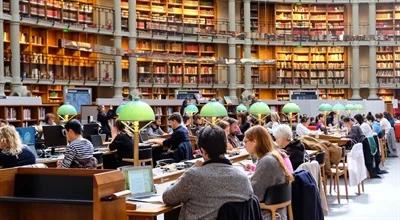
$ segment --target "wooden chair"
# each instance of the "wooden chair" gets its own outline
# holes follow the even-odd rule
[[[384,162],[386,161],[387,155],[387,140],[384,138],[379,138],[379,148],[381,155],[381,162],[384,167]]]
[[[291,200],[292,191],[291,188],[291,184],[285,183],[269,187],[266,191],[264,198],[264,203],[260,203],[260,206],[261,210],[267,210],[272,213],[271,214],[271,218],[272,220],[276,220],[276,215],[278,210],[285,208],[287,208],[287,212],[288,220],[293,220],[293,216]]]
[[[327,154],[323,151],[318,153],[315,158],[318,163],[320,164],[320,168],[321,178],[324,189],[325,195],[327,192],[327,177],[325,171],[325,154]]]
[[[348,168],[346,158],[346,152],[344,148],[343,147],[342,155],[343,155],[340,163],[338,164],[332,164],[331,172],[330,177],[330,185],[329,192],[331,195],[332,191],[332,183],[336,188],[338,203],[339,205],[340,203],[340,193],[339,180],[342,175],[344,178],[344,183],[346,195],[346,199],[348,200]]]

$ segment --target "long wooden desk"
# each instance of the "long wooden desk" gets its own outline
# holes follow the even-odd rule
[[[318,139],[329,141],[329,142],[338,144],[339,146],[343,146],[351,142],[351,139],[344,137],[343,137],[339,135],[309,135],[311,136]]]

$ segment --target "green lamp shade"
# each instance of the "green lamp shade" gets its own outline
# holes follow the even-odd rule
[[[286,104],[285,104],[282,110],[283,112],[287,114],[290,113],[298,113],[300,112],[300,108],[297,104],[293,103],[288,103]]]
[[[245,105],[241,104],[236,107],[236,112],[239,113],[246,112],[247,111],[247,107]]]
[[[155,115],[153,110],[148,104],[144,102],[139,100],[135,100],[127,103],[122,108],[119,113],[119,117],[118,119],[122,121],[151,121],[155,120]]]
[[[192,104],[191,104],[187,106],[186,106],[184,110],[184,113],[190,114],[192,115],[198,113],[199,111],[196,105]]]
[[[253,104],[252,104],[249,109],[250,114],[257,116],[260,115],[266,115],[271,113],[271,111],[269,107],[266,103],[262,102],[257,102]]]
[[[332,111],[332,105],[325,103],[321,104],[319,107],[319,111],[323,112],[327,112]]]
[[[356,110],[355,107],[355,105],[351,104],[347,104],[346,103],[345,108],[347,111],[351,111]]]
[[[117,109],[116,110],[116,114],[119,115],[123,108],[127,106],[125,105],[128,103],[124,103],[120,105],[119,105]]]
[[[338,112],[346,110],[345,106],[343,104],[339,103],[338,103],[334,105],[332,109],[333,111]]]
[[[212,100],[202,107],[200,114],[203,117],[223,117],[228,115],[226,108],[220,103],[214,100]]]
[[[364,108],[362,104],[355,104],[354,107],[354,109],[358,111],[363,110],[363,108]]]
[[[61,106],[60,106],[57,111],[57,114],[61,116],[73,116],[77,115],[77,111],[74,106],[73,106],[69,104],[65,104]]]

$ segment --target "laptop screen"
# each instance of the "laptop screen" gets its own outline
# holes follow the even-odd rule
[[[153,176],[152,171],[152,167],[148,166],[149,167],[137,167],[129,169],[126,170],[127,180],[127,185],[133,196],[138,195],[146,194],[150,194],[154,192]]]

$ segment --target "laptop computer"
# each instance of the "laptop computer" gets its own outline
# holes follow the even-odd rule
[[[127,166],[119,168],[124,172],[125,178],[126,189],[131,191],[131,196],[127,197],[128,200],[145,201],[145,199],[156,196],[158,196],[155,189],[153,178],[153,174],[152,167],[150,166],[135,167],[131,166]]]
[[[92,135],[90,136],[92,144],[94,148],[101,148],[103,145],[103,140],[101,136],[99,135]]]

